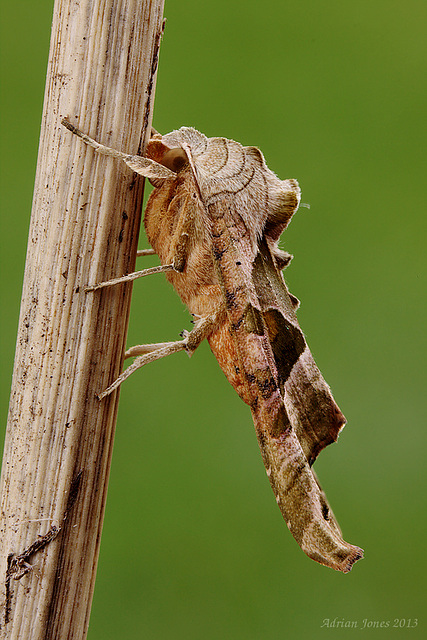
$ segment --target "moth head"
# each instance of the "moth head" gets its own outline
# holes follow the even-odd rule
[[[188,162],[188,157],[184,150],[180,147],[171,148],[167,146],[160,140],[155,137],[150,140],[147,146],[145,156],[161,164],[176,173],[179,173]]]

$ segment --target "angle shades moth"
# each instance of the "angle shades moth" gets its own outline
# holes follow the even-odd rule
[[[336,439],[346,421],[313,359],[297,320],[298,301],[288,290],[281,271],[293,257],[278,248],[278,241],[300,204],[300,189],[296,179],[281,180],[268,168],[260,151],[225,138],[209,138],[192,128],[184,127],[163,136],[154,131],[144,157],[134,156],[105,147],[63,120],[62,124],[101,154],[120,158],[136,172],[148,178],[154,187],[145,211],[144,222],[148,240],[161,262],[159,266],[86,287],[89,291],[163,271],[195,319],[195,328],[179,341],[134,346],[125,353],[135,361],[99,397],[106,396],[134,371],[152,361],[181,350],[191,355],[203,339],[207,339],[220,366],[240,397],[250,407],[263,460],[278,505],[290,531],[304,552],[317,562],[345,573],[364,555],[362,549],[346,542],[311,466],[321,450]]]

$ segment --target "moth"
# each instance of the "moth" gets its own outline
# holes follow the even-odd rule
[[[241,398],[250,407],[263,460],[278,505],[290,531],[304,552],[317,562],[345,573],[363,556],[363,550],[344,541],[341,531],[311,466],[324,447],[336,440],[346,421],[313,359],[296,317],[298,301],[287,289],[282,272],[293,256],[278,248],[278,241],[300,204],[300,189],[296,179],[281,180],[268,168],[261,151],[222,137],[209,138],[192,128],[184,127],[163,136],[153,131],[144,157],[128,155],[101,145],[64,120],[63,125],[100,153],[122,159],[136,172],[148,178],[154,187],[145,211],[144,222],[148,240],[161,262],[160,266],[87,287],[88,291],[163,271],[195,319],[194,330],[183,333],[180,341],[134,346],[126,352],[126,357],[135,356],[134,362],[99,397],[107,395],[135,370],[152,361],[184,349],[190,356],[205,338],[222,369]]]

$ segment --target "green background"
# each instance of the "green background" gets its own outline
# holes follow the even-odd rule
[[[310,209],[300,209],[281,243],[296,257],[286,275],[291,291],[303,301],[298,316],[314,356],[349,422],[338,442],[323,452],[315,466],[347,540],[365,548],[365,558],[346,576],[311,562],[297,546],[283,522],[265,475],[249,411],[226,381],[206,344],[190,360],[181,353],[135,374],[122,388],[113,462],[89,639],[148,638],[152,640],[270,640],[358,636],[417,638],[425,633],[425,486],[423,470],[426,449],[425,392],[425,221],[425,45],[426,3],[422,1],[294,1],[166,0],[167,25],[161,51],[153,126],[163,132],[189,124],[209,135],[221,135],[261,147],[270,167],[282,178],[297,177]],[[2,174],[1,289],[1,409],[6,418],[38,142],[53,2],[26,0],[3,8]],[[135,283],[128,344],[175,339],[183,328],[190,328],[188,314],[161,275]],[[323,620],[357,621],[359,629],[327,628]],[[392,629],[395,620],[419,619],[416,629]],[[391,623],[388,629],[362,630],[363,620]]]

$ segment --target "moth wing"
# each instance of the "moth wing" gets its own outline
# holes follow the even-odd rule
[[[309,386],[320,386],[319,390],[307,395],[308,401],[321,410],[326,404],[341,416],[332,422],[328,417],[311,421],[302,412],[306,412],[299,389],[290,386],[295,367],[309,351],[294,312],[295,302],[289,295],[271,252],[275,243],[275,235],[289,218],[276,221],[266,236],[262,234],[269,210],[268,204],[271,193],[267,185],[271,176],[266,172],[259,154],[247,156],[240,145],[225,139],[209,139],[196,154],[193,147],[189,149],[188,156],[205,210],[204,218],[210,239],[213,259],[227,315],[227,321],[208,338],[212,349],[239,394],[251,408],[257,437],[268,476],[282,514],[292,534],[305,553],[315,560],[334,569],[348,572],[355,561],[364,556],[361,549],[345,542],[323,492],[310,466],[318,452],[335,438],[344,421],[330,394],[329,389],[314,364],[303,367]],[[292,197],[288,209],[281,200],[278,210],[285,218],[295,210],[299,196],[298,186],[292,182],[286,190]]]
[[[312,464],[321,450],[330,443],[334,442],[345,423],[345,419],[334,399],[328,386],[316,365],[298,323],[292,297],[287,288],[282,275],[276,266],[267,242],[265,238],[259,245],[259,253],[255,261],[252,276],[272,348],[279,376],[279,382],[289,416],[308,461]]]

